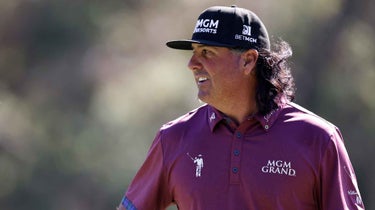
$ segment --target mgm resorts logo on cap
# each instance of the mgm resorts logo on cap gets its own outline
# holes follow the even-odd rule
[[[270,49],[270,43],[268,33],[264,25],[256,14],[246,9],[233,6],[229,7],[215,6],[204,10],[198,18],[191,40],[173,40],[166,43],[168,47],[176,49],[191,50],[192,48],[192,43],[196,43],[214,46],[218,46],[234,48],[253,49]]]

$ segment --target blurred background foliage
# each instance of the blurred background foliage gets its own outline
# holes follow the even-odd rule
[[[375,0],[330,0],[240,1],[150,0],[65,0],[0,0],[0,209],[9,210],[23,209],[48,210],[93,210],[114,209],[143,160],[157,130],[162,124],[200,105],[196,98],[196,89],[191,75],[186,66],[190,53],[165,48],[165,40],[190,37],[197,17],[201,11],[209,6],[234,4],[251,9],[261,17],[274,39],[282,38],[290,43],[294,50],[292,62],[297,85],[297,102],[339,126],[343,133],[348,151],[357,174],[360,188],[367,209],[375,209],[374,155],[375,117],[375,48],[374,44],[375,30]]]

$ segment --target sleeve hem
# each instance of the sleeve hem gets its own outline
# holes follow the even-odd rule
[[[121,203],[126,209],[127,210],[137,210],[137,209],[129,199],[125,196],[124,196],[121,202]]]

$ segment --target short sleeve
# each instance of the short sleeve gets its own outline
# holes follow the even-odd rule
[[[158,132],[150,148],[145,161],[137,173],[129,186],[127,191],[121,203],[127,209],[142,210],[161,209],[165,209],[172,201],[172,199],[168,189],[167,183],[166,172],[164,168],[163,159],[163,150],[161,142],[161,132]]]
[[[320,205],[322,210],[363,210],[364,207],[358,187],[356,177],[351,163],[340,132],[337,128],[333,136],[332,134],[321,163],[320,184]]]

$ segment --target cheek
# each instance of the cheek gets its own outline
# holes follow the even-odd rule
[[[230,83],[234,81],[241,75],[242,75],[240,65],[240,60],[235,58],[229,59],[231,58],[222,58],[213,62],[209,62],[205,63],[205,67],[207,72],[210,76],[211,78],[217,82],[226,83]]]
[[[224,83],[232,83],[234,82],[241,77],[242,77],[242,75],[241,71],[238,67],[238,65],[234,65],[231,63],[230,63],[226,65],[225,64],[221,66],[220,71],[218,71],[216,72],[216,76],[221,78],[222,79]]]

